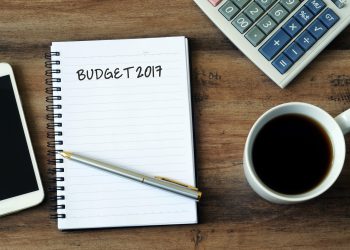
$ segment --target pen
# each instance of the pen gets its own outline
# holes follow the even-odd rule
[[[139,173],[116,166],[88,158],[80,155],[65,151],[59,153],[62,157],[88,165],[110,172],[114,173],[121,176],[143,183],[165,190],[184,196],[194,199],[198,202],[203,194],[195,187],[163,177],[156,176],[154,177],[147,176]]]

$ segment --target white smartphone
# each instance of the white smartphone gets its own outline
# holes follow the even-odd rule
[[[0,63],[0,155],[0,216],[1,216],[34,206],[42,202],[44,195],[43,189],[33,149],[24,115],[14,76],[11,66],[6,63]]]

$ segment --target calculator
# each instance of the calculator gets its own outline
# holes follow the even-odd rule
[[[194,0],[196,3],[218,28],[254,63],[279,86],[283,88],[289,84],[323,49],[343,30],[350,24],[350,4],[343,0],[222,0]]]

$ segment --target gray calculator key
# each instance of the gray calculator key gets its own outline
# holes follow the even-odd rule
[[[256,3],[262,8],[266,11],[268,9],[275,3],[275,0],[255,0]]]
[[[261,8],[254,2],[252,2],[244,11],[245,14],[254,22],[259,18],[262,16],[263,12],[264,12],[262,8]]]
[[[280,2],[285,9],[289,12],[292,12],[300,3],[300,1],[298,0],[281,0]]]
[[[267,35],[271,33],[277,25],[276,23],[270,16],[266,15],[257,23],[257,25],[260,29],[261,30]]]
[[[241,13],[232,21],[232,25],[241,33],[243,33],[252,25],[252,21],[243,13]]]
[[[231,0],[239,9],[243,9],[247,4],[247,3],[251,1],[249,0]]]
[[[258,27],[254,26],[251,30],[249,30],[245,36],[250,42],[254,47],[255,47],[260,44],[261,41],[265,38],[265,34],[261,31],[260,31]]]
[[[339,8],[340,8],[340,9],[345,7],[346,0],[332,0],[333,3]]]
[[[228,21],[232,20],[235,15],[239,12],[239,10],[231,1],[227,1],[225,4],[220,7],[219,11]]]
[[[289,14],[286,9],[284,9],[278,2],[269,12],[269,14],[278,24],[282,22],[285,17]]]

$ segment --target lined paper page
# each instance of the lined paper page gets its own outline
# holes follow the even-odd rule
[[[53,85],[61,88],[62,100],[56,100],[54,104],[62,106],[62,110],[54,111],[62,114],[62,118],[58,118],[54,121],[64,125],[56,131],[62,131],[63,135],[56,139],[63,140],[63,145],[56,148],[62,149],[153,176],[164,176],[190,184],[195,185],[195,174],[192,129],[187,39],[182,37],[122,40],[71,42],[58,42],[52,44],[51,51],[60,51],[60,56],[54,59],[60,59],[60,65],[55,65],[53,69],[60,69],[61,73],[52,76],[61,78],[61,82]],[[178,224],[197,223],[196,201],[133,181],[72,161],[64,160],[64,172],[57,175],[65,178],[64,184],[65,190],[57,193],[66,197],[57,204],[65,204],[66,219],[58,219],[58,228],[63,229]]]

